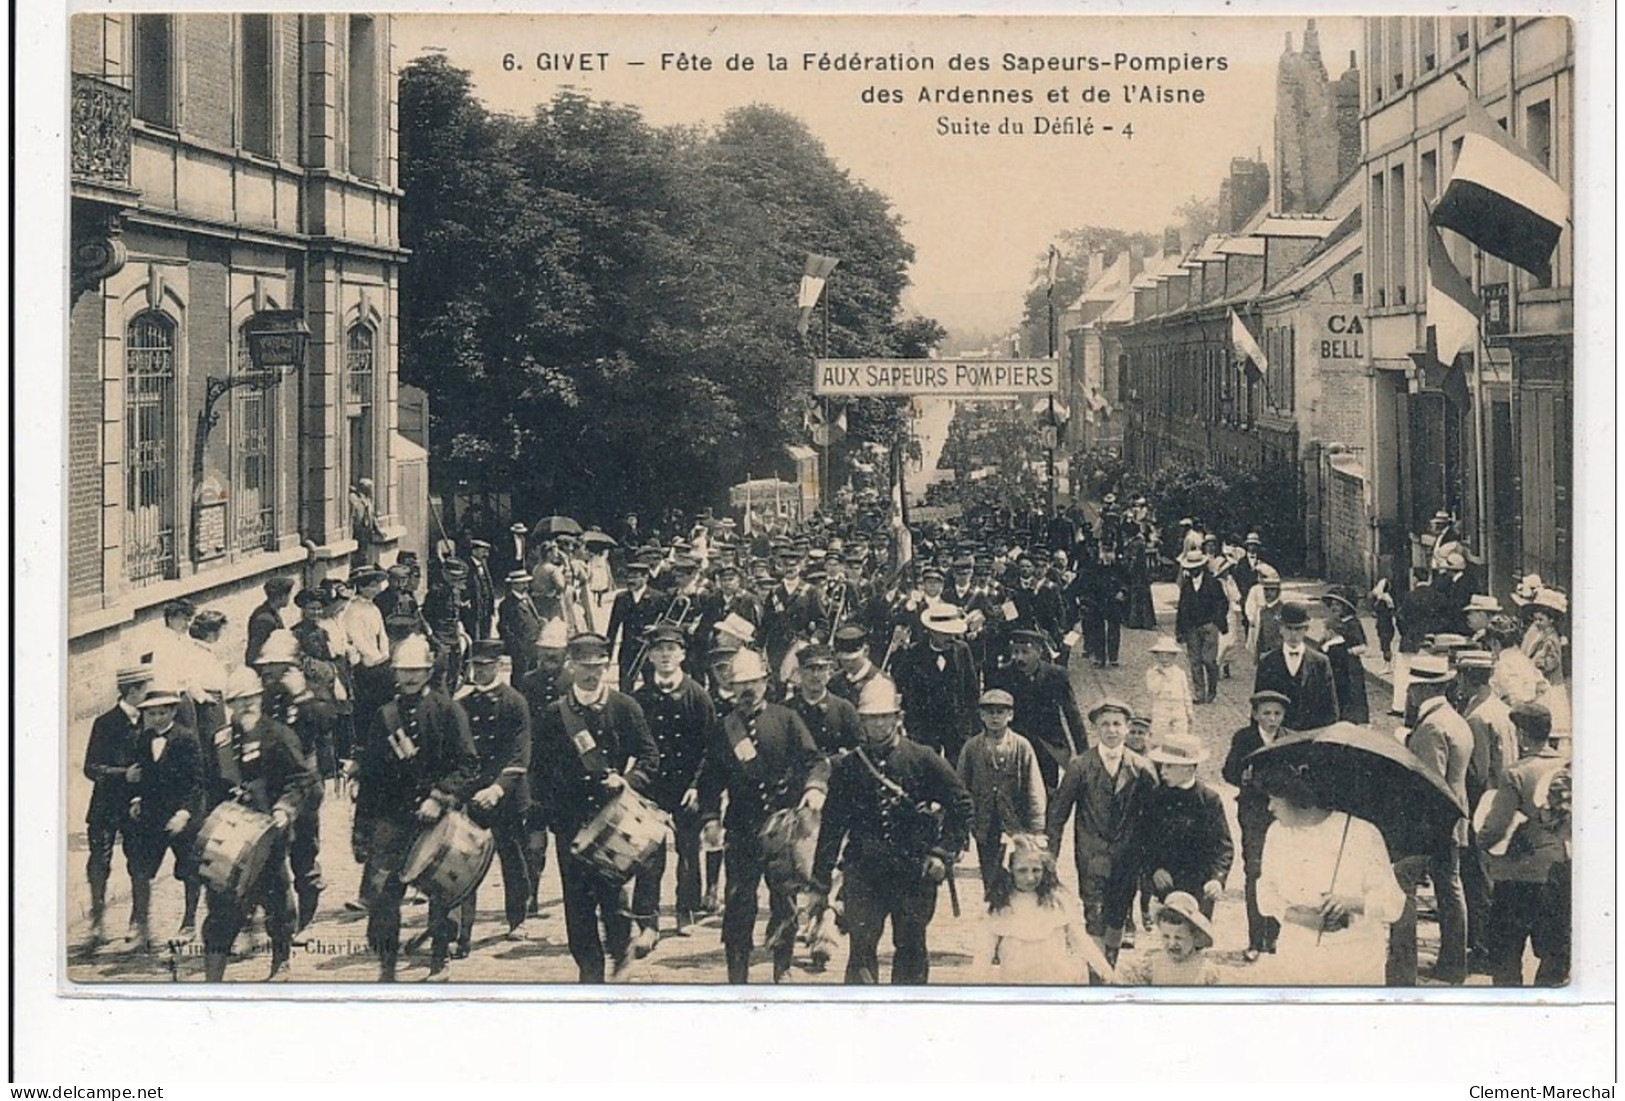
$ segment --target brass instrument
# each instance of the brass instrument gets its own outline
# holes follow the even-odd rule
[[[623,691],[630,691],[640,675],[646,662],[655,633],[662,628],[675,627],[687,634],[697,626],[701,613],[694,598],[687,594],[678,594],[646,630],[638,652],[630,669]],[[691,618],[695,619],[693,625],[688,622]]]
[[[848,585],[842,581],[836,595],[836,600],[830,617],[829,632],[827,643],[833,647],[835,641],[835,637],[847,612],[848,594]]]

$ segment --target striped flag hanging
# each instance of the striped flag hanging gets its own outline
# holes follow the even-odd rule
[[[1437,361],[1444,367],[1450,367],[1463,350],[1470,350],[1476,346],[1479,321],[1480,302],[1472,287],[1456,268],[1436,226],[1428,225],[1428,286],[1426,300],[1426,325],[1434,329]]]
[[[1229,308],[1232,343],[1235,350],[1245,356],[1247,370],[1255,379],[1263,376],[1268,369],[1268,362],[1264,352],[1233,308]]]
[[[1474,102],[1469,102],[1465,121],[1466,131],[1453,171],[1431,216],[1432,225],[1459,233],[1481,249],[1545,280],[1551,277],[1551,258],[1569,216],[1569,195],[1530,152],[1518,144]]]
[[[812,312],[819,301],[827,280],[839,263],[838,259],[809,252],[799,290],[798,305],[801,310],[797,328],[800,335],[805,336],[808,332]]]

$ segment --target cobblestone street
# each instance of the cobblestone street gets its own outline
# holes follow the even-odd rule
[[[323,809],[323,864],[327,886],[306,948],[295,950],[294,980],[301,982],[370,982],[377,978],[377,963],[366,947],[366,915],[345,909],[344,903],[357,897],[360,874],[349,853],[352,804],[333,797],[330,788]],[[566,943],[555,852],[551,851],[543,885],[543,918],[529,922],[530,940],[519,943],[505,941],[499,869],[495,864],[480,892],[480,909],[470,958],[451,964],[452,982],[525,983],[573,983],[577,974]],[[75,982],[200,982],[203,972],[201,943],[157,949],[150,955],[127,954],[118,940],[91,954],[80,950],[88,929],[81,834],[69,860],[68,977]],[[940,892],[936,917],[929,929],[933,985],[977,982],[974,958],[979,920],[986,910],[974,858],[967,852],[955,869],[963,916],[953,918],[946,890]],[[667,931],[651,955],[630,965],[620,982],[673,984],[720,983],[726,978],[718,915],[711,915],[684,938]],[[1197,708],[1198,731],[1211,754],[1199,776],[1223,795],[1239,849],[1233,809],[1235,792],[1218,775],[1232,732],[1247,722],[1253,669],[1250,657],[1240,656],[1214,704]],[[1140,708],[1152,631],[1124,631],[1121,667],[1100,671],[1078,656],[1071,663],[1072,680],[1083,708],[1109,692]],[[1214,919],[1217,937],[1211,953],[1225,984],[1248,985],[1256,971],[1241,958],[1247,939],[1239,854]],[[268,944],[258,922],[240,937],[228,981],[258,981],[268,971]],[[172,933],[179,923],[182,892],[165,865],[154,890],[154,931],[158,935]],[[110,889],[109,933],[122,936],[129,893],[120,857]],[[796,983],[840,983],[844,974],[844,950],[819,974],[808,969],[804,948],[788,981]],[[402,961],[401,981],[421,979],[427,972],[428,944]],[[403,941],[424,931],[427,906],[404,906]],[[1175,589],[1171,584],[1155,587],[1159,624],[1172,625]],[[1076,890],[1070,835],[1063,843],[1060,873],[1069,890]],[[1421,929],[1424,964],[1436,948],[1437,926],[1424,919]],[[772,967],[759,949],[752,979],[767,983]],[[1313,583],[1288,583],[1287,596],[1311,597],[1319,588]],[[663,896],[669,905],[676,875],[673,861]],[[1156,934],[1139,932],[1138,950],[1154,943]],[[765,896],[756,941],[766,932]],[[882,965],[889,968],[889,941],[882,940]],[[1390,730],[1394,721],[1383,714],[1377,721]],[[1373,677],[1371,690],[1376,701],[1379,682]]]

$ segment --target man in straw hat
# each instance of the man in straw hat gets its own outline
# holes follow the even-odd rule
[[[371,899],[366,939],[380,961],[380,981],[395,982],[400,946],[400,907],[407,887],[400,875],[418,834],[471,792],[479,774],[479,759],[462,706],[430,687],[435,663],[427,640],[414,634],[399,644],[392,658],[397,694],[370,717],[357,739],[355,762],[360,786],[355,808],[355,846],[365,857],[363,896]],[[437,902],[431,902],[428,918],[432,947],[430,979],[444,980],[451,941],[456,937],[455,916]]]
[[[719,723],[713,725],[695,782],[681,798],[684,809],[699,811],[704,819],[715,820],[721,815],[722,795],[729,796],[724,822],[729,841],[725,856],[726,882],[722,934],[729,983],[748,983],[758,902],[758,888],[766,868],[760,837],[762,828],[776,811],[804,807],[816,810],[824,806],[830,766],[805,725],[791,709],[767,702],[768,668],[761,653],[747,648],[736,653],[731,666],[732,689],[737,695],[737,706]],[[770,928],[785,930],[794,919],[794,900],[778,890],[770,892]],[[776,983],[788,973],[794,946],[794,936],[782,936],[774,942],[773,977]]]
[[[1407,897],[1404,913],[1391,928],[1388,976],[1389,985],[1414,986],[1418,975],[1415,890],[1424,876],[1432,881],[1438,913],[1440,945],[1436,964],[1429,978],[1455,985],[1464,982],[1467,974],[1467,912],[1461,871],[1462,849],[1468,842],[1466,818],[1457,822],[1451,845],[1435,854],[1396,854],[1395,873]],[[1408,693],[1413,725],[1406,745],[1456,796],[1461,805],[1468,806],[1465,779],[1474,748],[1473,732],[1448,699],[1455,675],[1443,654],[1419,654],[1411,663]]]
[[[1150,871],[1153,889],[1160,902],[1172,892],[1187,892],[1199,900],[1201,912],[1210,919],[1232,866],[1234,848],[1222,800],[1217,793],[1197,779],[1197,768],[1209,755],[1198,736],[1172,734],[1150,750],[1148,759],[1158,767],[1161,783],[1148,797],[1141,826],[1143,840],[1142,865]]]
[[[1175,637],[1185,647],[1190,666],[1195,702],[1199,704],[1212,702],[1216,697],[1219,674],[1219,641],[1228,626],[1229,600],[1219,579],[1211,573],[1208,558],[1197,544],[1197,548],[1184,552],[1179,559],[1181,570],[1176,616]]]
[[[1150,762],[1124,747],[1132,712],[1126,703],[1109,697],[1096,704],[1088,713],[1098,744],[1071,759],[1049,804],[1047,830],[1051,852],[1059,856],[1062,837],[1069,816],[1073,821],[1075,856],[1086,929],[1114,965],[1138,881],[1142,821],[1147,802],[1158,781]]]
[[[152,886],[166,851],[174,854],[174,877],[184,885],[185,903],[180,929],[180,939],[191,940],[201,891],[194,841],[202,816],[204,773],[196,734],[176,721],[182,701],[179,690],[155,683],[147,689],[139,706],[143,728],[136,740],[135,759],[140,773],[128,783],[127,821],[123,833],[124,850],[131,878],[132,898],[131,937],[138,952],[151,946],[149,919]]]
[[[968,628],[964,610],[951,604],[941,603],[927,607],[920,618],[926,637],[905,650],[895,661],[896,681],[904,701],[910,737],[943,752],[950,763],[957,762],[962,745],[975,732],[978,683],[974,660],[964,638]]]
[[[116,675],[117,697],[112,707],[92,721],[82,772],[94,784],[86,817],[88,850],[87,875],[91,894],[89,943],[92,948],[105,940],[104,916],[107,885],[111,872],[115,844],[129,828],[130,785],[140,779],[141,769],[137,753],[142,724],[140,706],[152,681],[152,667],[148,664],[132,664],[119,669]]]
[[[1282,645],[1280,649],[1261,656],[1255,676],[1254,691],[1271,690],[1282,693],[1291,699],[1284,725],[1293,730],[1311,730],[1327,726],[1339,720],[1339,703],[1331,664],[1324,654],[1307,645],[1307,634],[1311,617],[1307,607],[1298,603],[1288,603],[1281,613]]]
[[[641,793],[647,791],[660,769],[660,753],[636,699],[611,687],[606,677],[610,657],[608,640],[599,634],[583,633],[569,640],[570,688],[534,720],[532,775],[538,779],[538,796],[549,809],[549,824],[555,835],[568,941],[581,983],[603,983],[609,962],[619,976],[630,960],[632,921],[623,904],[622,889],[570,850],[573,838],[609,801],[628,786]]]
[[[866,686],[857,706],[863,731],[860,747],[835,764],[814,858],[812,881],[827,892],[836,863],[843,853],[845,916],[851,942],[845,980],[849,984],[876,983],[879,975],[878,946],[888,918],[895,948],[891,980],[894,985],[923,985],[930,979],[926,931],[935,912],[939,884],[953,874],[954,863],[967,842],[973,802],[953,769],[937,752],[904,736],[901,709],[895,686],[888,680],[875,679]]]
[[[536,639],[542,628],[543,618],[530,590],[532,576],[527,569],[513,569],[506,575],[507,593],[499,603],[497,630],[512,664],[512,676],[519,677],[530,670]]]

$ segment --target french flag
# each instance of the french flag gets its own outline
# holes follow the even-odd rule
[[[1569,194],[1528,151],[1520,146],[1478,106],[1470,101],[1465,121],[1467,128],[1454,170],[1432,214],[1432,225],[1457,232],[1479,248],[1547,281],[1551,275],[1551,258],[1570,215]]]

